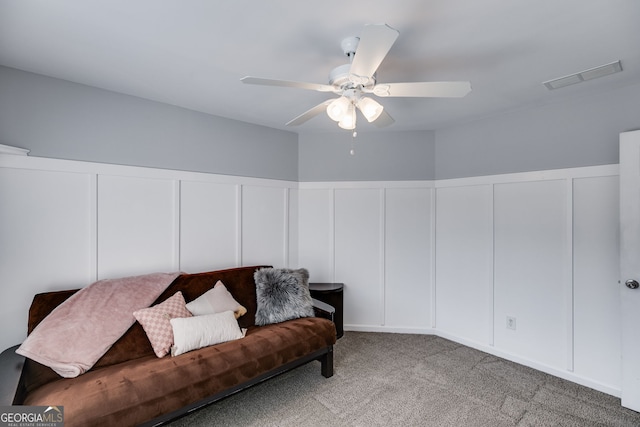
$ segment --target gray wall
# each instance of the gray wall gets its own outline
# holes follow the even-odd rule
[[[205,114],[177,107],[0,66],[0,143],[29,149],[32,156],[59,158],[296,181],[355,181],[432,180],[618,163],[618,136],[620,132],[640,128],[640,84],[614,90],[603,96],[582,98],[519,110],[436,131],[396,132],[360,132],[355,141],[347,131],[315,134],[297,134]],[[353,143],[356,153],[349,155]]]
[[[640,83],[608,92],[603,96],[582,98],[530,108],[436,131],[435,166],[436,179],[467,177],[562,168],[615,164],[619,162],[618,139],[621,132],[640,128]]]
[[[172,169],[296,181],[298,176],[297,134],[205,114],[169,105],[0,66],[0,144],[15,146],[31,150],[30,155],[35,156]]]
[[[432,180],[435,176],[435,147],[433,131],[364,133],[360,131],[354,140],[349,131],[333,133],[305,134],[299,135],[299,181],[383,181],[406,180]],[[355,150],[355,155],[349,155],[352,146]]]

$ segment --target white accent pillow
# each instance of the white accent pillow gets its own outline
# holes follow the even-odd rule
[[[199,316],[209,314],[220,313],[226,311],[233,311],[236,319],[243,315],[247,312],[246,308],[236,301],[221,281],[217,281],[214,287],[196,299],[190,302],[186,305],[187,309],[195,316]]]
[[[174,344],[171,349],[171,355],[176,356],[194,350],[215,344],[238,339],[244,337],[246,330],[241,330],[235,318],[233,311],[225,311],[225,312],[185,318],[176,318],[170,319],[174,337]]]

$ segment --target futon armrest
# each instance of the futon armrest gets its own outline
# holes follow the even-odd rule
[[[0,406],[11,406],[14,402],[17,392],[21,376],[25,358],[14,351],[20,346],[16,345],[5,350],[0,354]]]
[[[326,303],[313,298],[312,299],[313,307],[317,317],[322,317],[334,321],[335,309],[334,307]]]

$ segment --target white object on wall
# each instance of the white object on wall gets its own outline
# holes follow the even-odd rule
[[[30,150],[17,147],[10,146],[2,144],[0,144],[0,154],[22,155],[27,156],[30,151]]]

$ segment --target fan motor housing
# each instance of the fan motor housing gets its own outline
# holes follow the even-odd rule
[[[346,84],[350,82],[349,77],[349,73],[351,64],[344,64],[337,67],[330,71],[329,76],[329,84],[334,86],[341,87]]]
[[[329,74],[329,84],[342,90],[351,88],[355,88],[360,85],[363,87],[369,88],[374,86],[376,82],[375,75],[367,79],[366,85],[361,82],[354,82],[353,76],[350,73],[351,64],[343,64],[333,69]]]

